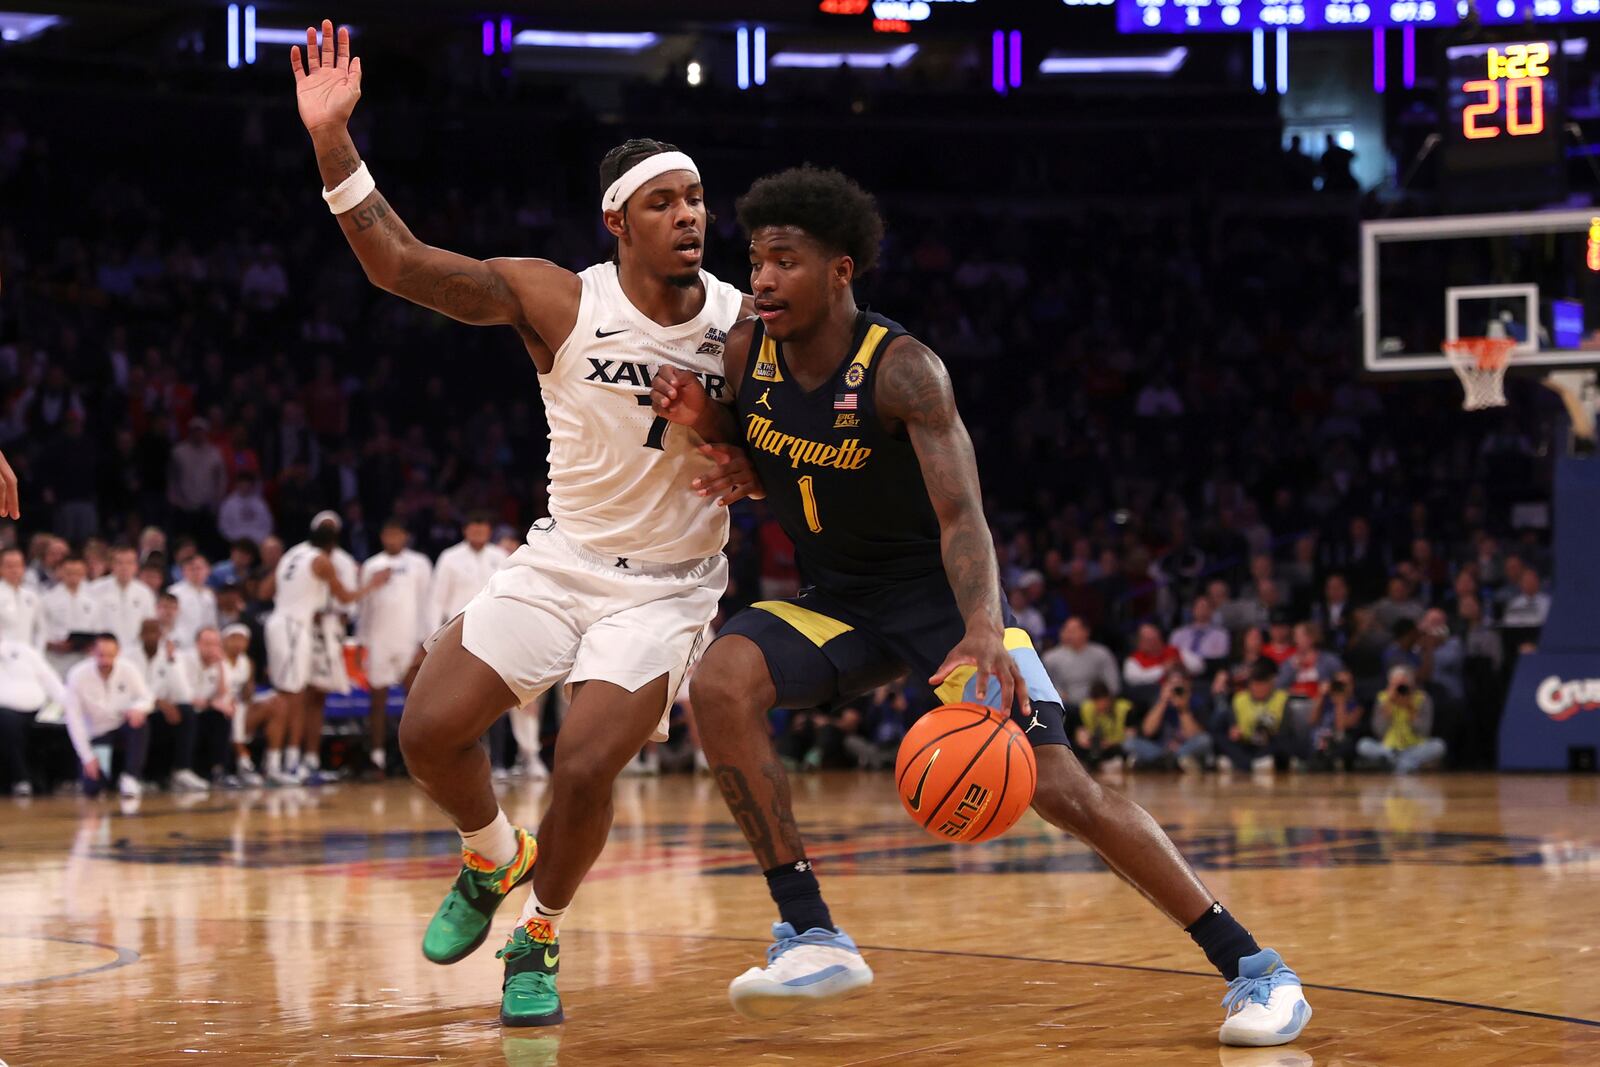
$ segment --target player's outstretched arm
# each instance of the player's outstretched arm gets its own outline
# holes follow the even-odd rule
[[[936,687],[961,664],[975,667],[979,700],[986,694],[990,675],[999,678],[1003,709],[1009,710],[1015,697],[1027,714],[1031,711],[1020,669],[1005,647],[997,561],[983,509],[979,478],[971,439],[957,411],[949,376],[941,360],[928,347],[908,336],[891,343],[877,376],[875,397],[880,414],[906,425],[926,487],[940,524],[943,565],[966,625],[966,635],[929,680]]]
[[[423,243],[415,237],[367,176],[346,126],[361,93],[361,62],[350,54],[348,31],[324,20],[319,43],[317,30],[308,27],[304,61],[299,46],[290,48],[299,114],[311,137],[324,187],[338,196],[331,202],[343,231],[369,279],[383,289],[460,321],[477,325],[511,325],[534,331],[551,351],[560,346],[575,319],[580,283],[574,274],[547,261],[532,259],[474,259]]]

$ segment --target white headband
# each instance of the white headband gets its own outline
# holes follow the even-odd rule
[[[601,206],[603,211],[620,211],[627,200],[647,182],[667,172],[679,170],[689,170],[699,180],[699,172],[695,163],[686,153],[673,151],[645,157],[617,178],[604,193]]]

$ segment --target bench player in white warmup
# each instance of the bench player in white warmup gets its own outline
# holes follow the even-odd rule
[[[726,586],[727,513],[720,506],[740,493],[696,495],[696,478],[735,469],[734,486],[753,484],[742,451],[698,440],[735,434],[723,359],[726,333],[747,306],[740,293],[700,269],[707,217],[698,169],[688,156],[656,141],[631,141],[608,153],[601,165],[603,222],[617,241],[617,259],[575,273],[539,259],[476,260],[424,244],[400,221],[360,161],[345,125],[360,94],[361,62],[349,56],[348,34],[324,21],[321,40],[308,28],[304,67],[298,46],[291,51],[300,115],[313,141],[326,199],[370,280],[389,291],[466,323],[516,328],[537,369],[550,428],[550,512],[462,612],[434,635],[407,702],[399,734],[409,771],[463,833],[463,868],[423,936],[423,953],[434,962],[454,963],[483,943],[498,904],[515,886],[531,879],[535,889],[506,948],[501,1017],[504,1025],[546,1025],[563,1019],[556,985],[559,923],[578,885],[602,849],[611,823],[613,779],[659,728]],[[563,678],[573,691],[538,839],[511,825],[496,802],[481,736],[506,707],[525,704]],[[718,405],[726,435],[669,428],[650,408],[652,377],[663,364],[696,374]]]
[[[381,550],[362,563],[359,580],[365,584],[381,571],[389,572],[388,582],[364,600],[357,622],[357,634],[365,651],[365,668],[370,695],[369,718],[369,761],[380,776],[386,771],[387,703],[391,687],[409,684],[410,675],[420,662],[423,641],[431,634],[438,620],[433,615],[431,592],[433,567],[426,555],[409,548],[409,533],[400,518],[390,518],[380,531]]]

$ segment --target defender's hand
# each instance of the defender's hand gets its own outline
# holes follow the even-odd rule
[[[652,385],[651,404],[654,414],[676,424],[694,427],[705,413],[710,400],[703,385],[695,375],[679,368],[663,365],[658,372]]]
[[[299,46],[292,46],[290,58],[296,82],[298,110],[302,121],[308,131],[330,124],[343,125],[348,121],[360,96],[361,66],[359,58],[350,57],[349,29],[341,27],[336,34],[331,19],[322,22],[320,46],[316,29],[308,27],[306,31],[306,60],[303,68]]]
[[[764,499],[764,488],[749,458],[742,449],[726,444],[704,444],[697,450],[718,464],[716,473],[695,478],[691,485],[699,496],[718,494],[717,505],[725,507],[741,499]]]
[[[960,665],[972,666],[976,670],[974,691],[978,702],[985,703],[990,677],[998,678],[1001,688],[999,711],[1009,716],[1015,699],[1024,716],[1031,716],[1032,711],[1026,683],[1016,662],[1005,647],[1003,632],[989,627],[978,630],[969,630],[958,645],[952,650],[928,682],[936,689]]]

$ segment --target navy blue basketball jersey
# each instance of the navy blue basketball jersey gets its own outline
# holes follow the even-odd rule
[[[805,392],[795,383],[784,362],[783,346],[771,340],[757,322],[737,403],[750,455],[765,486],[768,506],[795,545],[797,562],[803,582],[836,591],[877,588],[942,572],[939,523],[928,496],[915,452],[902,426],[892,431],[880,419],[873,396],[879,356],[894,339],[907,334],[903,327],[882,315],[860,311],[849,351],[842,352],[836,373],[814,390]]]

